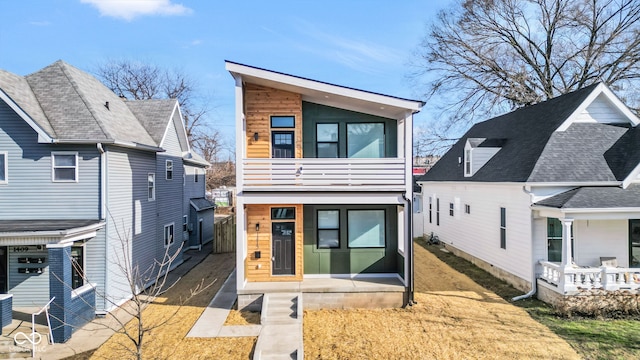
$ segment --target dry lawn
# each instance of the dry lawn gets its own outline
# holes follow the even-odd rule
[[[416,305],[405,309],[304,311],[304,344],[305,358],[313,359],[580,359],[577,353],[565,342],[547,328],[535,321],[522,309],[509,304],[494,293],[488,291],[467,277],[452,269],[416,243],[415,250],[415,264]]]
[[[186,338],[187,334],[235,266],[234,254],[217,254],[209,256],[200,264],[193,269],[170,290],[166,293],[166,297],[151,305],[143,312],[143,320],[151,324],[165,320],[170,315],[175,313],[167,324],[149,333],[145,338],[143,351],[145,359],[249,359],[257,338],[218,338],[214,339]],[[91,359],[133,359],[132,353],[126,349],[134,349],[130,342],[123,334],[115,334],[92,355]],[[186,296],[204,280],[205,284],[217,279],[213,285],[193,298],[185,306],[179,307],[180,299]],[[133,326],[133,321],[128,324]]]

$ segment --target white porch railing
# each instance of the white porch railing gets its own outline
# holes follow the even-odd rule
[[[640,289],[640,268],[597,267],[591,268],[580,268],[578,267],[566,268],[561,267],[560,264],[546,261],[540,261],[542,268],[542,274],[541,278],[547,282],[558,287],[558,291],[563,294],[572,291],[576,291],[579,289],[601,289],[614,291],[615,290],[629,289],[631,290]]]
[[[378,158],[374,159],[350,158],[298,158],[290,159],[270,158],[268,159],[243,159],[242,170],[243,184],[245,188],[258,187],[276,187],[299,186],[317,187],[324,186],[376,186],[382,189],[389,188],[397,188],[405,186],[405,158]]]

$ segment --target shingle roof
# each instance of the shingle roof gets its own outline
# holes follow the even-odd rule
[[[13,232],[30,232],[53,231],[61,231],[85,227],[101,223],[100,220],[87,219],[71,220],[48,220],[0,220],[0,233]]]
[[[632,185],[625,189],[618,187],[579,187],[535,203],[534,205],[565,209],[624,208],[628,208],[640,207],[640,185]]]
[[[152,99],[150,100],[128,101],[124,102],[145,128],[158,146],[160,145],[167,128],[167,118],[169,120],[177,104],[177,100],[173,99]],[[158,119],[163,119],[166,121],[158,121]]]
[[[214,208],[216,207],[215,203],[214,203],[210,201],[205,198],[194,198],[190,199],[190,204],[194,207],[196,211],[201,211],[209,209]]]
[[[93,76],[62,61],[58,61],[38,71],[24,77],[0,70],[0,88],[23,110],[31,117],[38,126],[53,138],[62,141],[120,141],[156,147],[160,144],[176,100],[124,101]],[[150,108],[158,105],[157,109]]]
[[[631,159],[622,152],[632,149],[634,141],[640,140],[640,135],[636,129],[631,130],[627,127],[593,123],[574,123],[565,132],[554,132],[586,99],[599,84],[594,84],[587,87],[474,125],[419,181],[535,182],[572,181],[609,181],[622,180],[640,160],[640,154],[634,154]],[[486,138],[485,142],[499,144],[501,148],[490,160],[471,177],[464,177],[463,166],[458,159],[462,156],[467,139],[477,139]]]

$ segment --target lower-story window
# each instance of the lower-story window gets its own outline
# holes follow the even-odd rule
[[[348,244],[349,248],[384,248],[386,243],[385,234],[386,234],[385,225],[385,210],[347,210],[347,222]]]
[[[317,243],[318,248],[340,248],[340,235],[339,237],[340,229],[339,223],[340,211],[338,210],[317,210],[318,245]]]
[[[164,226],[164,243],[165,247],[169,246],[174,243],[174,224],[172,223]]]
[[[72,289],[76,289],[84,285],[84,253],[84,246],[71,246],[72,283]]]

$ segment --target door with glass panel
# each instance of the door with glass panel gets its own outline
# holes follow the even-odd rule
[[[272,131],[272,158],[294,158],[294,131]]]
[[[295,222],[273,222],[272,227],[272,275],[294,275],[295,253]]]

